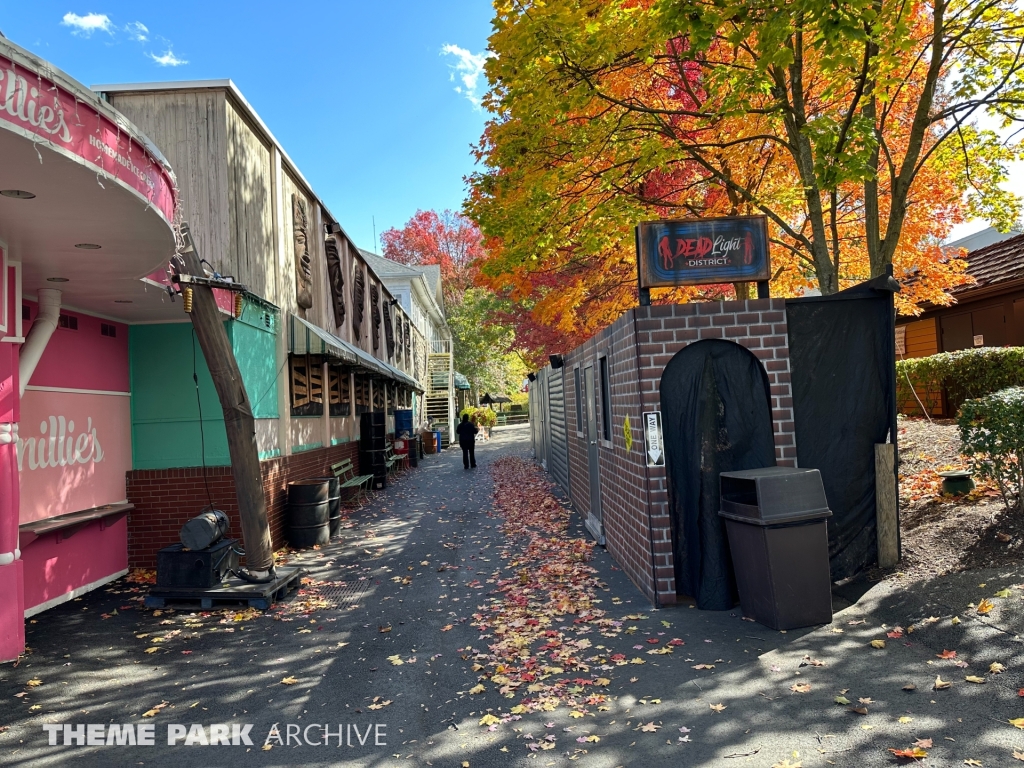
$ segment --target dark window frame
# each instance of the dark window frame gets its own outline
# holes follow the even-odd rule
[[[600,431],[602,439],[610,445],[612,441],[611,398],[610,371],[607,354],[599,358],[600,401],[601,405],[600,413],[601,417]]]

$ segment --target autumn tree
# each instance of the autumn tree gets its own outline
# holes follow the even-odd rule
[[[1024,17],[1012,0],[861,0],[836,4],[827,0],[582,0],[552,0],[542,4],[515,1],[498,3],[487,69],[491,89],[484,103],[493,114],[476,153],[485,169],[473,176],[467,210],[490,239],[481,278],[530,310],[533,319],[569,337],[594,330],[635,302],[634,224],[643,219],[762,213],[770,220],[774,295],[789,295],[815,285],[826,295],[895,267],[896,276],[908,283],[900,308],[912,312],[921,301],[948,302],[944,289],[965,281],[963,261],[943,254],[937,245],[965,215],[985,217],[1005,229],[1019,217],[1020,201],[999,187],[1019,149],[976,123],[982,114],[1008,125],[1017,119],[1024,94],[1021,78]],[[728,286],[710,286],[671,298],[713,298],[731,292]]]
[[[446,210],[441,213],[420,210],[401,229],[393,228],[382,233],[384,257],[409,265],[440,265],[446,320],[453,337],[454,366],[470,380],[474,401],[484,391],[506,392],[518,388],[523,361],[516,351],[515,333],[501,313],[504,305],[493,293],[474,286],[478,265],[485,255],[481,233],[475,223],[463,214]]]

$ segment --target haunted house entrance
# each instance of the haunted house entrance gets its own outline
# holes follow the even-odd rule
[[[719,479],[720,472],[775,466],[775,457],[769,381],[766,371],[753,353],[736,343],[719,340],[703,340],[687,346],[670,360],[662,375],[660,388],[673,540],[674,563],[677,593],[695,598],[698,609],[727,610],[735,605],[736,589],[725,529],[718,515],[720,498]]]

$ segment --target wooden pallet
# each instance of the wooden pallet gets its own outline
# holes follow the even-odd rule
[[[274,581],[263,584],[252,584],[235,577],[228,578],[221,586],[206,589],[153,587],[145,599],[145,606],[149,608],[176,608],[207,609],[237,607],[249,607],[264,610],[285,597],[290,592],[299,588],[301,578],[307,571],[297,567],[282,567],[277,570],[277,577]]]

